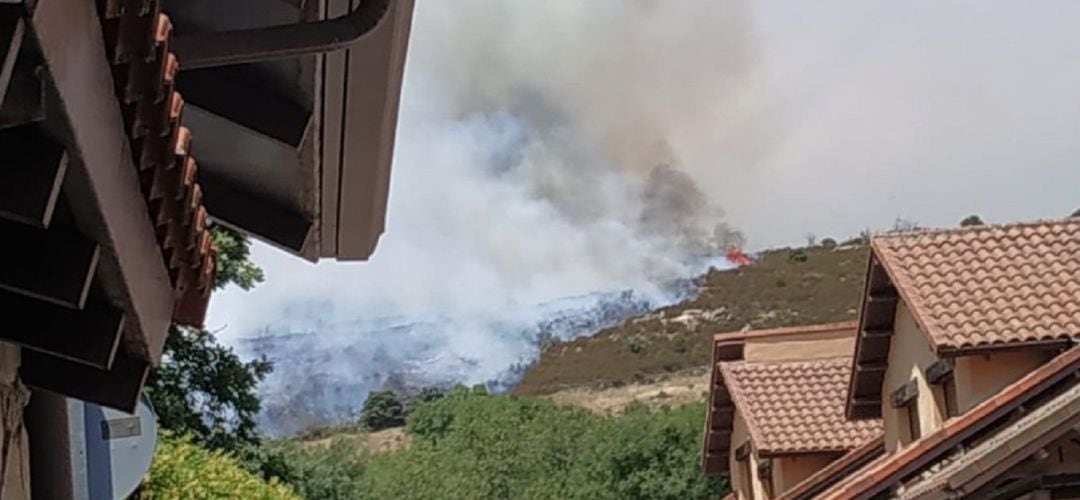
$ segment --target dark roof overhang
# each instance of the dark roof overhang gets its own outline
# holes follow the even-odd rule
[[[185,121],[196,137],[195,151],[200,159],[208,209],[212,218],[312,261],[324,257],[348,260],[369,259],[383,230],[402,79],[413,6],[412,0],[394,0],[371,3],[387,11],[352,43],[323,43],[322,49],[336,52],[269,50],[266,44],[276,44],[258,33],[279,33],[282,40],[293,35],[298,41],[283,41],[280,45],[321,42],[331,31],[312,30],[318,26],[353,26],[347,32],[359,35],[359,28],[342,20],[348,17],[350,1],[286,2],[279,0],[233,0],[225,8],[217,0],[188,0],[166,4],[176,24],[180,48],[197,59],[192,69],[182,65],[177,84],[189,103]],[[243,40],[258,37],[251,56],[212,57],[205,52],[219,51],[216,40]],[[245,15],[222,16],[224,10]],[[301,29],[308,35],[294,35]]]

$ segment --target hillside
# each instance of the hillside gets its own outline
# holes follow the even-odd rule
[[[700,280],[697,294],[694,298],[629,319],[591,336],[547,344],[536,362],[530,366],[511,393],[519,395],[543,395],[574,387],[608,387],[648,382],[673,373],[707,365],[710,359],[710,338],[713,333],[739,330],[746,327],[761,328],[840,321],[854,319],[869,252],[865,246],[843,246],[830,249],[819,247],[804,249],[806,259],[795,258],[799,250],[780,249],[763,252],[754,264],[726,271],[712,270]]]

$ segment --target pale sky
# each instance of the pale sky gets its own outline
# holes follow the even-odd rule
[[[387,230],[371,262],[311,264],[259,243],[254,258],[265,269],[268,281],[251,293],[228,289],[214,295],[208,325],[230,340],[270,326],[312,327],[310,304],[329,304],[335,319],[435,311],[467,316],[597,290],[640,287],[689,270],[667,238],[644,233],[637,216],[645,202],[637,198],[648,170],[666,158],[693,180],[709,200],[693,223],[710,228],[719,207],[726,211],[726,222],[744,232],[750,249],[804,243],[806,233],[844,238],[867,228],[886,228],[897,216],[930,226],[953,225],[971,212],[993,222],[1063,216],[1080,207],[1080,30],[1080,2],[794,0],[782,2],[457,1],[417,0],[393,171]]]

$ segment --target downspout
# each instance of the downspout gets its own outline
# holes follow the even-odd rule
[[[175,37],[172,46],[184,69],[206,68],[258,62],[324,53],[347,48],[374,30],[386,16],[393,0],[360,0],[360,5],[349,13],[336,18],[318,21],[230,31],[198,33]]]

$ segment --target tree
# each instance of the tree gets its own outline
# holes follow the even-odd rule
[[[214,248],[218,251],[215,282],[214,289],[220,289],[230,284],[235,285],[246,291],[251,289],[264,280],[263,270],[250,260],[250,243],[245,236],[229,228],[220,225],[216,225],[210,229]]]
[[[243,363],[232,349],[220,344],[212,333],[203,329],[172,326],[165,343],[161,366],[151,373],[146,390],[163,429],[190,436],[195,441],[209,447],[242,454],[259,443],[254,419],[261,407],[255,386],[273,369],[271,363],[264,358]],[[210,231],[218,256],[215,290],[233,284],[248,291],[263,279],[263,271],[249,260],[249,242],[243,235],[222,226],[214,226]]]
[[[202,329],[179,327],[172,327],[166,341],[162,365],[151,374],[147,390],[162,428],[190,436],[197,442],[213,448],[240,453],[245,447],[259,443],[254,419],[260,409],[260,401],[256,393],[256,386],[271,370],[271,363],[264,358],[243,363],[231,348],[221,345],[210,331]]]
[[[981,218],[977,215],[973,214],[966,217],[960,222],[960,226],[963,227],[979,226],[985,224]]]
[[[826,237],[821,240],[821,246],[826,249],[833,249],[838,245],[836,240],[830,237]]]
[[[361,425],[373,431],[394,427],[399,427],[405,425],[405,408],[397,394],[390,390],[382,390],[369,393],[363,405],[360,420]]]
[[[1080,217],[1080,207],[1071,214],[1071,217]]]
[[[300,500],[299,496],[287,486],[274,479],[266,481],[242,468],[235,458],[220,450],[210,451],[193,443],[188,439],[164,433],[158,443],[154,459],[141,487],[138,498],[149,499],[212,498],[244,498],[270,500]]]

